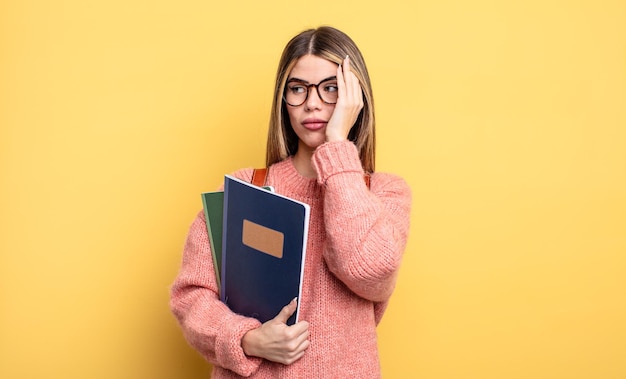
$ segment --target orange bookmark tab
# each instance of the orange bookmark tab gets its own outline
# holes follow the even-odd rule
[[[280,259],[283,255],[284,234],[283,233],[245,219],[243,220],[242,241],[244,245]]]

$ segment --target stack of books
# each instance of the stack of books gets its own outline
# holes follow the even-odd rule
[[[310,205],[278,194],[269,187],[259,187],[226,174],[224,184],[224,191],[201,193],[216,277],[220,292],[220,298],[233,312],[265,322],[274,318],[284,306],[297,297],[299,306],[286,324],[291,325],[298,321],[310,212]]]

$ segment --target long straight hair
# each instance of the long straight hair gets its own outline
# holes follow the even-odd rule
[[[315,29],[304,30],[290,40],[283,51],[278,67],[271,115],[270,119],[266,153],[266,163],[267,167],[295,154],[298,148],[298,138],[290,123],[285,102],[283,96],[288,76],[298,59],[306,55],[313,55],[338,64],[342,63],[346,56],[350,56],[350,64],[351,70],[359,80],[364,95],[364,105],[348,135],[348,139],[356,145],[364,171],[369,172],[374,172],[375,158],[375,122],[372,89],[368,72],[361,52],[349,36],[335,28],[325,26]]]

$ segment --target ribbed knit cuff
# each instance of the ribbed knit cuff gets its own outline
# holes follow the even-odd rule
[[[224,322],[220,326],[221,332],[216,341],[216,356],[217,360],[223,367],[233,371],[242,376],[248,376],[257,370],[262,361],[261,358],[245,356],[241,345],[241,341],[245,333],[260,326],[260,322],[254,319],[240,316],[235,316],[236,320],[230,319]]]
[[[318,182],[324,185],[331,176],[341,173],[350,172],[363,174],[363,170],[356,146],[351,141],[328,142],[321,145],[317,148],[313,156],[312,161],[314,167],[318,175]]]

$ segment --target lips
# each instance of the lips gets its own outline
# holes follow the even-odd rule
[[[327,122],[321,119],[313,118],[306,118],[302,123],[303,127],[309,130],[318,130],[326,126]]]

